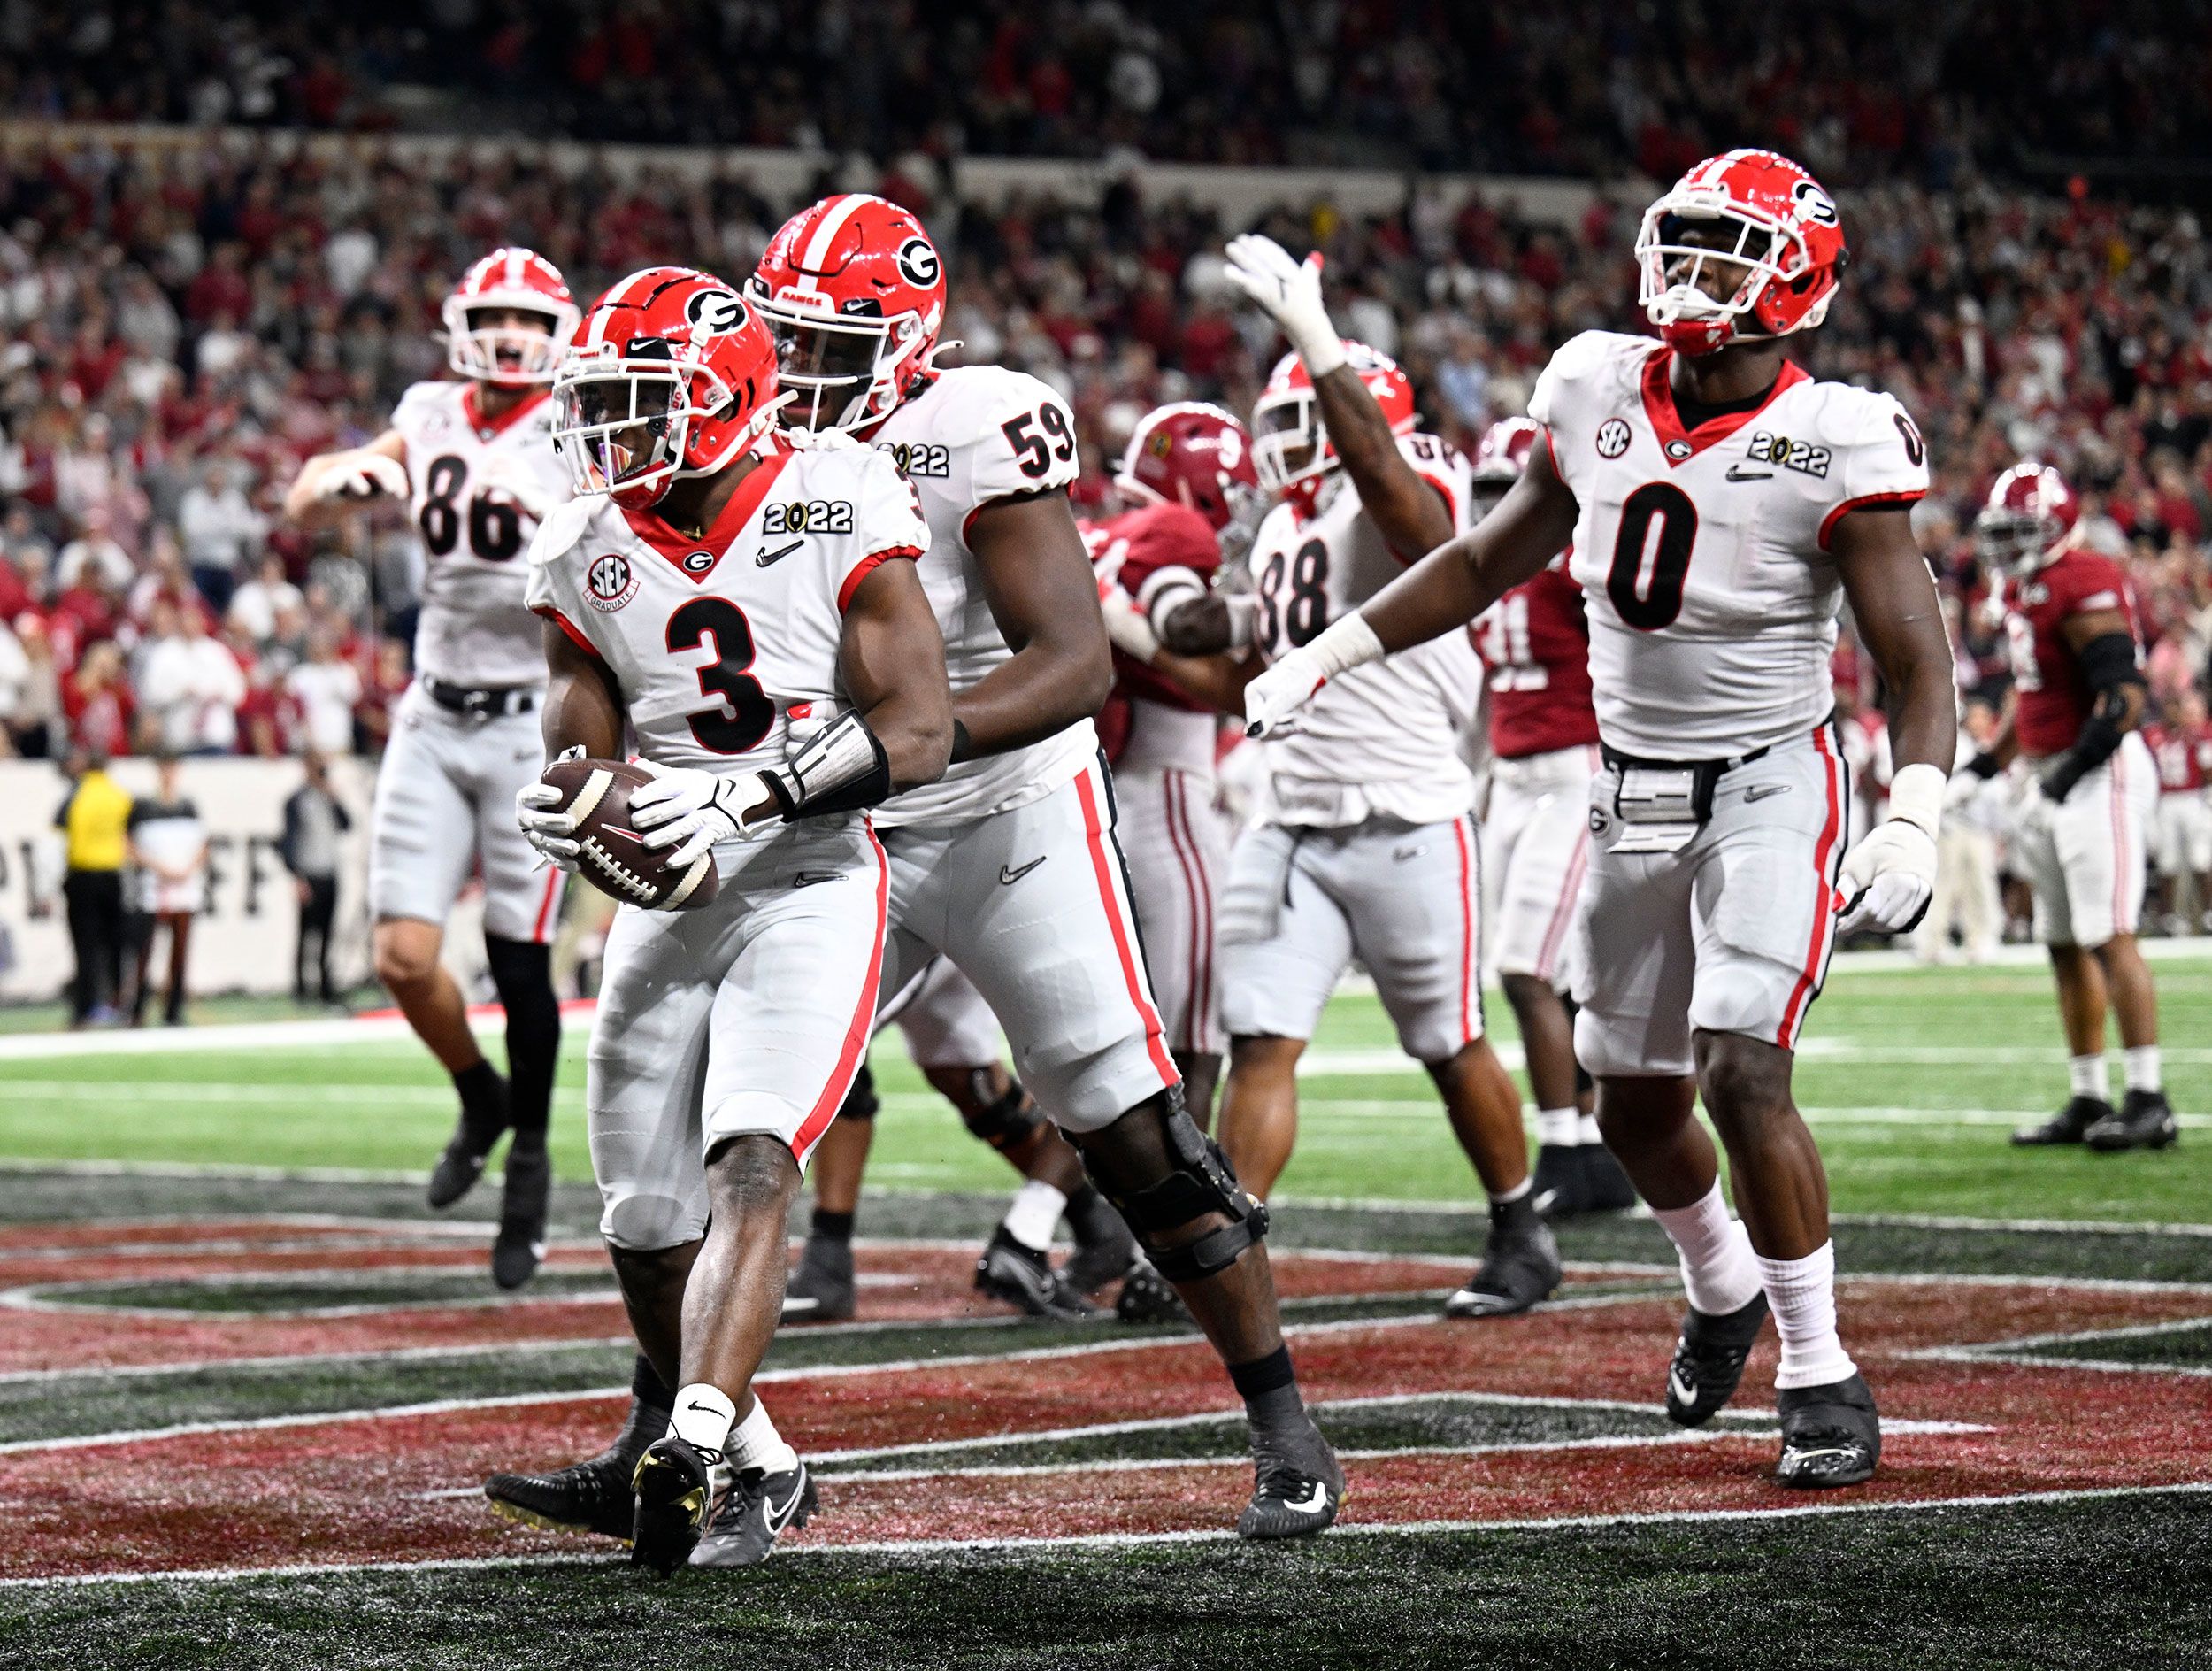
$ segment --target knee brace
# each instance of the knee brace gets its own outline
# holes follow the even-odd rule
[[[1239,1186],[1233,1169],[1217,1144],[1198,1130],[1176,1096],[1164,1116],[1154,1113],[1164,1157],[1144,1156],[1154,1175],[1141,1185],[1102,1175],[1108,1167],[1094,1167],[1087,1144],[1084,1163],[1093,1182],[1122,1215],[1156,1269],[1171,1282],[1187,1282],[1224,1271],[1265,1236],[1269,1221],[1266,1206]],[[1161,1237],[1214,1212],[1225,1215],[1230,1221],[1180,1246],[1164,1244]]]
[[[861,1121],[873,1120],[880,1109],[869,1064],[864,1059],[852,1083],[851,1088],[836,1114],[837,1119]]]
[[[971,1104],[961,1108],[963,1120],[971,1134],[1002,1153],[1021,1145],[1043,1125],[1043,1116],[1018,1082],[1011,1083],[1005,1093],[992,1102],[980,1100],[989,1082],[989,1069],[977,1069]]]

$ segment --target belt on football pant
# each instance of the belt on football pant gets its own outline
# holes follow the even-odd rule
[[[1600,751],[1602,766],[1618,772],[1639,770],[1657,773],[1690,773],[1692,786],[1691,803],[1696,822],[1701,826],[1711,815],[1713,797],[1720,778],[1729,772],[1767,757],[1773,745],[1766,745],[1734,757],[1699,760],[1663,760],[1627,755],[1600,740]],[[1837,721],[1833,710],[1814,729],[1833,728]]]
[[[537,705],[537,690],[531,687],[474,688],[451,684],[426,676],[421,681],[427,695],[439,706],[455,713],[477,718],[496,718],[528,712]]]

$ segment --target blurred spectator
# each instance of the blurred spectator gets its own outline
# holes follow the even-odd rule
[[[265,648],[276,640],[280,619],[303,614],[304,601],[301,591],[288,580],[282,557],[271,553],[262,557],[257,574],[233,593],[227,614],[227,623],[240,630],[256,648]]]
[[[104,640],[92,643],[85,651],[64,693],[64,709],[73,745],[104,758],[131,751],[137,706],[127,678],[122,651],[114,643]]]
[[[111,519],[104,504],[95,504],[83,512],[76,536],[61,549],[52,569],[51,584],[58,593],[96,584],[104,592],[119,595],[136,576],[136,566],[130,555],[111,535]]]
[[[318,628],[308,632],[306,659],[286,676],[286,689],[300,705],[305,743],[309,749],[327,754],[350,752],[353,742],[353,712],[362,693],[360,677],[353,666],[339,658],[335,643],[328,630]]]
[[[204,614],[196,608],[176,609],[164,603],[155,604],[155,627],[143,652],[137,683],[141,701],[162,750],[181,754],[231,753],[237,738],[237,710],[246,695],[246,680],[237,660],[221,642],[208,635]]]
[[[267,525],[238,483],[231,459],[219,452],[204,458],[198,481],[182,495],[176,515],[185,560],[200,591],[219,615],[227,609],[246,557],[265,535]]]
[[[125,933],[125,905],[121,874],[127,855],[127,824],[133,800],[108,774],[106,751],[87,748],[72,752],[65,769],[71,786],[52,822],[65,841],[64,896],[75,964],[71,993],[72,1027],[109,1024],[119,1019]]]
[[[298,902],[298,932],[296,946],[294,994],[296,1003],[307,1003],[311,960],[316,974],[316,991],[324,1005],[337,1003],[330,966],[331,940],[337,893],[339,837],[352,828],[350,814],[330,789],[326,756],[311,750],[304,758],[306,781],[285,804],[283,832],[276,851],[295,881]]]
[[[134,801],[127,822],[129,854],[135,869],[135,965],[128,1017],[133,1027],[142,1025],[150,994],[154,937],[157,932],[167,934],[167,964],[164,1008],[164,1024],[174,1027],[182,1023],[191,928],[196,914],[205,907],[208,833],[193,800],[180,792],[176,756],[164,751],[159,757],[156,795]]]

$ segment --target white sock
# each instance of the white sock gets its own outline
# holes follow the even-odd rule
[[[2070,1056],[2069,1067],[2071,1095],[2107,1100],[2109,1094],[2106,1054],[2099,1051],[2094,1053]]]
[[[1532,1176],[1525,1178],[1521,1184],[1501,1194],[1490,1194],[1487,1198],[1493,1209],[1502,1206],[1509,1205],[1527,1197],[1532,1190],[1533,1180]]]
[[[1686,1207],[1654,1210],[1654,1214],[1678,1249],[1686,1292],[1692,1307],[1710,1316],[1735,1312],[1750,1302],[1762,1287],[1760,1272],[1742,1224],[1731,1217],[1717,1179],[1704,1197]]]
[[[678,1390],[670,1430],[699,1450],[723,1452],[735,1417],[735,1404],[725,1394],[710,1383],[691,1383]]]
[[[726,1453],[733,1469],[757,1468],[771,1475],[789,1472],[797,1467],[797,1452],[780,1436],[762,1400],[756,1397],[753,1409],[730,1435]]]
[[[1537,1128],[1540,1143],[1546,1146],[1575,1146],[1579,1141],[1578,1136],[1578,1111],[1571,1106],[1562,1108],[1540,1110],[1537,1114]]]
[[[1601,1145],[1603,1141],[1596,1116],[1593,1113],[1584,1113],[1578,1116],[1576,1144],[1579,1146],[1591,1146]]]
[[[2162,1088],[2160,1046],[2154,1044],[2126,1048],[2124,1051],[2124,1074],[2125,1088],[2130,1091],[2159,1092]]]
[[[1032,1251],[1043,1251],[1050,1248],[1055,1229],[1066,1205],[1067,1196],[1062,1190],[1046,1182],[1033,1179],[1025,1182],[1016,1195],[1002,1221],[1002,1227],[1015,1241]]]
[[[1840,1344],[1836,1325],[1833,1250],[1832,1241],[1803,1259],[1791,1260],[1756,1259],[1758,1271],[1775,1320],[1781,1344],[1781,1356],[1775,1383],[1778,1390],[1822,1386],[1843,1380],[1855,1373],[1855,1366]]]

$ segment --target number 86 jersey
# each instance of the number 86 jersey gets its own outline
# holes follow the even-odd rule
[[[1802,735],[1824,719],[1833,705],[1830,665],[1843,589],[1829,549],[1835,525],[1853,509],[1917,501],[1929,485],[1923,437],[1891,396],[1814,379],[1788,362],[1763,404],[1684,427],[1669,383],[1674,351],[1647,338],[1590,331],[1571,340],[1552,357],[1530,400],[1530,415],[1545,427],[1555,469],[1580,504],[1569,572],[1587,598],[1594,693],[1601,739],[1621,752],[1646,758],[1687,761],[1733,757]]]

